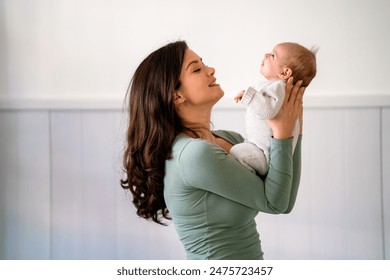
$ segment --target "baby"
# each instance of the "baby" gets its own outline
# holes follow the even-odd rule
[[[264,176],[268,172],[270,144],[272,135],[272,131],[265,120],[275,118],[283,103],[285,95],[285,83],[290,76],[294,77],[294,81],[302,80],[302,86],[307,87],[316,74],[316,50],[309,50],[299,44],[287,42],[276,45],[271,53],[266,53],[261,64],[260,73],[269,81],[260,82],[256,88],[250,87],[245,91],[241,91],[235,98],[236,102],[239,101],[247,107],[246,120],[246,141],[233,146],[230,152],[235,157],[245,166],[252,171]],[[299,119],[295,127],[293,135],[294,138],[293,145],[294,150],[299,134]]]

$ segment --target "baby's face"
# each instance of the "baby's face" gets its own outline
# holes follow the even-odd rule
[[[287,47],[281,44],[275,46],[271,52],[265,54],[261,64],[260,72],[267,80],[271,80],[280,79],[279,74],[282,72],[283,68],[287,67],[286,63],[285,63],[287,55]]]

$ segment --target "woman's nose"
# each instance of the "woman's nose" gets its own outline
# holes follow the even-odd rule
[[[208,67],[208,71],[207,72],[209,76],[210,76],[214,75],[215,71],[215,68],[207,66]]]

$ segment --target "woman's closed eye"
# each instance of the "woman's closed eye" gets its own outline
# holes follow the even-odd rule
[[[197,73],[201,72],[202,68],[208,68],[208,65],[204,64],[204,63],[201,58],[200,63],[201,61],[200,67],[199,65],[196,69],[195,67],[195,70],[192,72]]]

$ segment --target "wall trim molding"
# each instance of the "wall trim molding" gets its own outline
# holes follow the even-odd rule
[[[72,97],[36,97],[32,98],[18,97],[5,97],[0,96],[0,110],[122,110],[125,106],[123,97],[98,97],[94,96]],[[390,107],[390,95],[374,95],[370,96],[366,95],[345,96],[319,95],[315,96],[311,95],[305,97],[304,102],[305,108],[342,108],[383,107]],[[239,110],[243,107],[233,101],[233,97],[225,96],[215,107],[215,109],[235,109]]]

